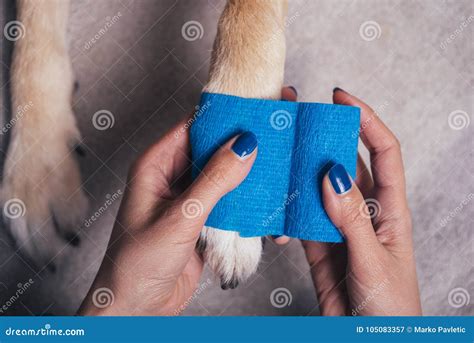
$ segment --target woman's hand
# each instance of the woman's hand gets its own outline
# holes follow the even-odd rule
[[[255,160],[257,153],[257,138],[250,131],[230,140],[216,152],[195,181],[191,184],[191,163],[189,137],[187,127],[189,117],[174,127],[158,142],[147,150],[135,163],[130,172],[124,197],[119,211],[106,254],[95,280],[79,311],[80,315],[178,315],[197,287],[202,271],[203,263],[195,248],[201,230],[210,212],[220,198],[240,184],[248,174]],[[293,90],[288,87],[282,90],[282,99],[293,100],[296,96]]]
[[[203,265],[201,258],[195,251],[195,246],[202,228],[209,213],[220,198],[240,184],[244,180],[251,168],[256,157],[257,143],[256,136],[248,132],[232,139],[219,149],[207,164],[197,179],[189,186],[191,164],[188,132],[182,128],[187,124],[183,120],[157,143],[149,148],[132,167],[126,189],[106,255],[95,280],[79,312],[83,315],[168,315],[179,314],[179,310],[191,296],[198,285]],[[107,301],[107,307],[101,301]]]
[[[371,108],[355,97],[342,90],[335,88],[333,96],[333,103],[361,107],[361,139],[370,152],[372,177],[359,156],[356,181],[352,180],[342,165],[334,165],[323,180],[323,202],[329,217],[345,238],[345,244],[333,244],[314,242],[303,242],[319,301],[321,313],[327,315],[421,315],[421,310],[412,241],[412,225],[406,197],[404,171],[399,142]]]

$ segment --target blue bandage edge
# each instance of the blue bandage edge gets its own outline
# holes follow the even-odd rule
[[[240,133],[250,131],[257,135],[258,143],[257,157],[251,170],[245,180],[236,188],[223,197],[215,206],[208,217],[205,225],[216,229],[236,231],[243,237],[254,237],[270,235],[284,235],[305,240],[328,242],[343,242],[343,237],[327,216],[322,203],[321,192],[322,179],[333,164],[342,163],[353,179],[355,177],[360,119],[360,108],[342,105],[247,98],[215,93],[202,93],[199,106],[193,116],[190,131],[190,137],[193,167],[192,173],[194,178],[198,176],[215,151],[231,138]]]

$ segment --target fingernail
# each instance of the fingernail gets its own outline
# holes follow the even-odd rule
[[[282,237],[282,235],[272,235],[271,237],[274,239],[276,239],[280,237]]]
[[[348,174],[343,165],[339,164],[335,164],[330,170],[328,174],[330,180],[334,190],[338,194],[342,194],[350,190],[352,186],[351,180]]]
[[[248,157],[256,148],[258,144],[256,135],[251,132],[245,132],[239,136],[232,146],[232,150],[239,158],[244,159]]]
[[[336,87],[333,89],[333,93],[337,91],[339,91],[346,92],[344,90],[338,87]]]
[[[288,86],[288,88],[289,88],[293,91],[296,96],[298,95],[298,93],[295,87],[293,86]]]

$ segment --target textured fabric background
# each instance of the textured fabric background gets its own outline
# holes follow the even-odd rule
[[[405,0],[291,0],[287,33],[286,83],[296,87],[300,95],[299,101],[331,102],[332,87],[339,86],[362,98],[376,110],[401,141],[406,171],[408,199],[412,210],[415,250],[424,313],[430,315],[474,315],[473,220],[473,123],[474,49],[473,45],[474,3],[469,0],[445,1]],[[158,139],[175,122],[194,109],[207,76],[210,54],[223,1],[75,0],[72,5],[69,29],[71,59],[80,87],[74,99],[74,108],[88,155],[80,161],[84,187],[91,199],[91,214],[103,206],[108,196],[123,189],[128,167],[144,148]],[[58,271],[55,276],[38,275],[13,249],[5,230],[0,230],[0,304],[4,304],[16,291],[17,287],[33,276],[34,284],[8,311],[13,314],[74,314],[89,288],[102,259],[118,206],[118,200],[93,225],[84,229],[80,249],[66,248],[58,258]],[[307,265],[299,243],[295,240],[281,248],[267,241],[262,263],[256,275],[248,282],[231,291],[222,291],[208,270],[203,276],[201,290],[184,313],[193,315],[311,315],[319,312]],[[1,112],[8,116],[8,73],[10,44],[2,39],[2,93]],[[104,131],[96,130],[92,124],[92,115],[102,109],[112,111],[115,121],[114,127]],[[292,296],[291,304],[282,308],[271,306],[270,293],[278,287],[288,288]],[[183,39],[182,26],[193,19],[202,25],[202,37]],[[12,0],[3,1],[1,14],[2,28],[11,17]],[[121,16],[94,44],[90,41],[120,11]],[[452,300],[459,288],[471,299],[459,305]],[[465,124],[448,121],[449,115],[457,110]],[[366,26],[374,28],[372,36]]]
[[[227,230],[238,231],[242,237],[250,237],[270,235],[283,235],[301,239],[328,242],[342,242],[342,236],[329,219],[323,208],[320,187],[324,175],[331,166],[337,163],[343,164],[355,179],[360,109],[355,107],[329,104],[250,99],[226,95],[204,93],[201,98],[199,110],[195,112],[190,133],[193,161],[193,175],[197,176],[215,152],[229,139],[239,133],[251,130],[258,138],[258,155],[248,176],[237,188],[222,198],[214,208],[206,221],[207,226]]]

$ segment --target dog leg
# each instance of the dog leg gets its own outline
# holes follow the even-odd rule
[[[48,264],[65,245],[64,238],[74,245],[78,243],[76,232],[85,217],[87,206],[87,200],[81,189],[81,180],[78,164],[75,158],[74,148],[81,139],[71,107],[71,97],[73,89],[73,75],[66,42],[66,31],[68,12],[68,0],[17,0],[17,15],[23,35],[15,42],[11,74],[12,112],[11,137],[5,163],[1,196],[3,207],[3,216],[20,250],[34,261],[39,267]]]
[[[287,0],[229,0],[219,21],[217,34],[212,55],[209,82],[204,88],[205,92],[221,93],[245,97],[272,99],[280,99],[283,80],[285,53],[284,22],[287,10]],[[257,270],[262,251],[262,241],[260,237],[252,238],[241,238],[237,232],[219,230],[205,226],[202,232],[199,245],[204,248],[204,258],[221,280],[222,289],[235,288],[239,282],[244,281]]]

